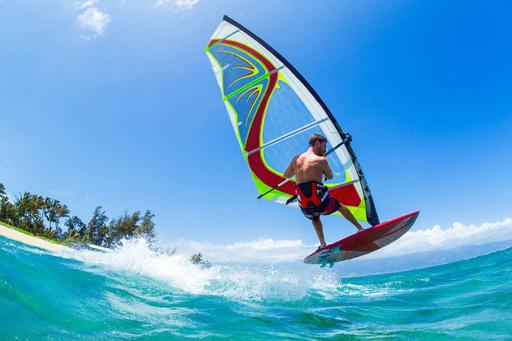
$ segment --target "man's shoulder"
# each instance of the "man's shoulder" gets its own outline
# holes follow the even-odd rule
[[[307,157],[309,157],[310,154],[306,151],[307,152],[303,152],[295,155],[294,158],[295,159]]]
[[[308,151],[307,151],[300,154],[298,154],[293,158],[295,159],[302,158],[306,158],[310,160],[321,161],[325,161],[328,159],[324,156],[321,156]]]

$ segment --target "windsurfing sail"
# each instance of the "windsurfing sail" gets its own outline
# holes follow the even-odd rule
[[[263,198],[284,204],[290,198],[295,195],[295,179],[286,182],[283,174],[294,155],[302,152],[307,149],[309,138],[315,132],[327,137],[327,150],[335,148],[327,158],[335,176],[325,184],[329,187],[329,193],[349,209],[358,220],[375,225],[379,223],[378,217],[369,188],[361,168],[349,142],[342,143],[347,136],[323,101],[299,72],[273,48],[247,29],[229,17],[225,16],[208,43],[206,50],[222,94],[223,99],[240,146],[243,155],[247,163],[257,190]],[[281,183],[282,185],[269,192],[273,187]]]

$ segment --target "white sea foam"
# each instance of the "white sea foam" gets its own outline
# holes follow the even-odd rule
[[[82,250],[74,250],[68,255],[89,265],[97,265],[117,271],[127,271],[151,277],[159,280],[166,281],[174,287],[192,293],[204,293],[204,288],[208,281],[219,276],[217,268],[203,269],[190,263],[186,257],[181,255],[170,255],[156,252],[149,248],[147,241],[143,239],[136,239],[125,241],[112,252],[106,253],[94,251]]]
[[[260,264],[231,264],[213,265],[209,268],[191,263],[188,256],[162,253],[151,249],[145,239],[136,239],[125,241],[112,252],[105,253],[85,250],[75,250],[61,255],[76,259],[89,266],[99,266],[107,270],[135,273],[168,283],[173,288],[194,294],[217,295],[236,299],[259,300],[275,299],[280,300],[291,300],[300,299],[306,296],[310,290],[329,292],[338,285],[337,276],[332,272],[298,263],[282,265]]]

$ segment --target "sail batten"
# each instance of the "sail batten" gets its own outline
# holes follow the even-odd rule
[[[350,144],[339,145],[343,140],[345,133],[320,97],[294,67],[270,46],[240,24],[226,16],[211,38],[206,51],[210,60],[243,155],[246,160],[256,187],[260,195],[280,183],[284,184],[263,197],[283,204],[294,195],[295,181],[284,181],[283,173],[293,156],[306,150],[310,134],[319,133],[326,137],[329,149],[338,146],[327,158],[336,176],[326,184],[330,187],[330,194],[335,197],[352,212],[357,219],[374,225],[378,223],[378,218],[368,186]]]
[[[246,156],[277,143],[294,136],[306,130],[310,129],[319,124],[329,119],[327,118],[323,118],[323,119],[307,124],[306,125],[295,130],[285,134],[275,139],[264,144],[257,148],[246,153]]]
[[[210,49],[217,44],[222,42],[232,36],[240,31],[239,29],[238,29],[227,35],[223,38],[219,39],[211,44],[207,46],[207,50]]]

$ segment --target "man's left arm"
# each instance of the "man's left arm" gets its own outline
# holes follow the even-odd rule
[[[323,172],[326,179],[327,180],[331,179],[333,178],[333,174],[332,170],[329,165],[327,160],[324,156],[323,165]]]
[[[283,175],[286,178],[291,178],[295,173],[295,162],[298,156],[295,156],[292,160],[288,167]]]

